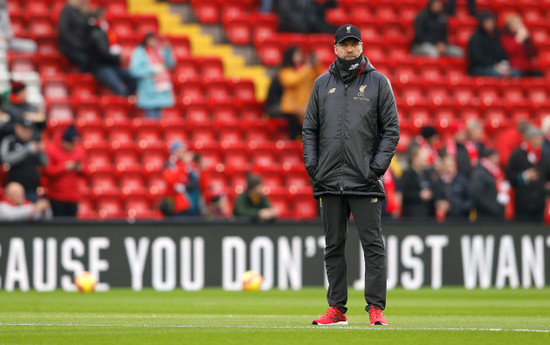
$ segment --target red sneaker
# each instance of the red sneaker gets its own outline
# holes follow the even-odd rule
[[[338,307],[329,307],[327,310],[319,319],[313,320],[312,325],[347,325],[348,323],[347,319],[345,314],[340,311]]]
[[[376,309],[375,306],[371,306],[369,311],[370,323],[372,325],[388,325],[388,323],[383,314],[383,313],[382,309]]]

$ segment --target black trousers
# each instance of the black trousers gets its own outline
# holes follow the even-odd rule
[[[364,294],[367,305],[367,311],[372,305],[385,310],[386,305],[387,278],[386,257],[386,252],[381,233],[381,212],[382,200],[370,197],[354,196],[324,195],[320,199],[321,211],[324,225],[326,244],[324,257],[329,285],[327,295],[328,304],[332,307],[336,306],[343,312],[347,311],[346,305],[348,298],[347,266],[345,252],[347,236],[347,225],[351,213],[355,218],[364,255],[365,265],[365,289]]]
[[[52,210],[54,217],[76,217],[78,207],[78,203],[74,203],[61,201],[52,199],[50,199],[50,202]]]

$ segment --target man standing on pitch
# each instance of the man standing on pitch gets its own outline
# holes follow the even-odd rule
[[[399,140],[399,122],[394,96],[388,79],[374,68],[362,54],[363,49],[361,35],[358,28],[350,24],[339,27],[335,34],[335,52],[337,57],[327,73],[323,74],[315,81],[303,125],[303,142],[305,166],[314,183],[314,196],[320,200],[326,240],[324,257],[329,285],[327,295],[329,308],[320,318],[313,321],[314,325],[347,324],[346,311],[348,285],[346,271],[345,250],[347,234],[347,224],[351,212],[355,218],[364,254],[365,266],[365,297],[371,325],[388,325],[382,312],[386,305],[386,253],[381,232],[381,208],[385,192],[381,178],[387,169],[394,154]]]

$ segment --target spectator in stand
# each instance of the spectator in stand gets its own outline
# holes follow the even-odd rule
[[[463,124],[458,124],[454,130],[454,134],[453,138],[449,139],[444,149],[444,155],[455,157],[459,173],[468,178],[470,177],[472,167],[478,165],[479,156],[479,152],[475,143],[468,138],[468,134],[466,126]]]
[[[135,93],[136,85],[136,81],[130,74],[128,70],[121,67],[121,49],[120,45],[116,43],[116,37],[112,31],[109,31],[109,25],[104,17],[102,9],[97,9],[91,12],[89,22],[89,32],[90,70],[98,81],[107,87],[116,94],[126,96]]]
[[[331,33],[337,29],[325,21],[325,13],[327,9],[338,6],[336,0],[301,0],[299,1],[276,1],[277,11],[279,15],[280,31],[286,32],[305,33]]]
[[[0,154],[3,163],[9,166],[7,182],[19,182],[24,187],[26,199],[35,203],[38,199],[38,189],[40,182],[40,178],[39,167],[47,164],[47,158],[41,143],[33,139],[34,129],[33,123],[29,119],[21,118],[17,118],[14,127],[14,134],[5,137],[2,141],[0,147]]]
[[[496,21],[494,16],[488,12],[484,11],[479,16],[479,26],[470,39],[468,44],[469,68],[469,74],[481,76],[506,77],[516,77],[520,76],[520,72],[510,66],[507,56],[500,42],[500,35],[496,27]]]
[[[59,50],[64,55],[73,63],[78,66],[81,72],[89,72],[90,58],[88,48],[88,29],[87,16],[89,11],[88,6],[89,0],[68,0],[66,5],[62,10],[59,18],[58,31]]]
[[[16,182],[9,182],[5,189],[5,199],[0,202],[0,221],[24,221],[50,219],[51,217],[51,211],[49,203],[46,199],[41,199],[33,203],[25,199],[25,191],[22,185]]]
[[[9,50],[16,51],[34,53],[37,49],[37,45],[33,40],[27,39],[18,38],[14,37],[11,25],[10,17],[7,8],[7,0],[0,0],[0,51],[4,51],[4,52]]]
[[[495,148],[500,154],[501,167],[504,167],[508,161],[511,155],[521,144],[525,139],[526,132],[530,128],[531,124],[526,120],[520,120],[515,128],[513,127],[507,128],[503,130],[499,131],[495,134],[494,143]]]
[[[440,221],[446,218],[455,220],[462,219],[468,219],[472,205],[469,179],[458,173],[456,159],[454,156],[446,155],[441,158],[441,162],[438,164],[437,175],[434,185],[435,207],[436,219]]]
[[[321,69],[319,64],[314,55],[311,55],[309,60],[305,60],[301,50],[296,47],[290,47],[284,54],[283,64],[278,74],[278,78],[282,88],[282,94],[280,108],[281,113],[288,119],[289,115],[298,118],[300,124],[303,123],[308,102],[315,79],[320,75]],[[296,126],[295,120],[292,120],[292,125]],[[301,125],[296,129],[301,130]]]
[[[500,155],[496,150],[490,149],[485,150],[478,166],[473,170],[471,180],[472,190],[473,207],[476,211],[478,220],[503,220],[505,210],[505,206],[509,203],[510,199],[509,193],[510,189],[510,184],[505,178],[504,173],[500,167]]]
[[[511,67],[521,72],[521,75],[526,77],[543,76],[537,64],[537,59],[538,51],[533,41],[530,36],[529,30],[525,26],[520,16],[516,14],[511,14],[506,17],[505,26],[501,36],[501,43],[508,57]]]
[[[544,138],[542,132],[537,128],[531,127],[527,130],[526,139],[519,148],[514,151],[508,162],[506,169],[506,175],[511,184],[515,189],[515,197],[516,219],[520,221],[532,221],[541,222],[543,221],[546,198],[547,193],[550,188],[550,156],[542,153]]]
[[[186,145],[180,141],[175,141],[170,148],[171,155],[163,173],[164,178],[167,183],[168,199],[164,202],[163,211],[166,215],[174,215],[197,216],[201,214],[200,170],[194,153],[188,150]]]
[[[543,153],[550,155],[550,115],[545,115],[547,116],[544,116],[541,122],[541,129],[543,133],[544,136]]]
[[[413,43],[411,54],[416,55],[424,55],[432,57],[448,56],[461,57],[464,55],[462,48],[448,44],[448,37],[447,19],[444,13],[444,5],[442,0],[430,0],[426,9],[420,12],[416,18],[415,23],[415,37]]]
[[[268,94],[266,101],[266,111],[269,116],[273,118],[282,118],[287,120],[290,139],[296,139],[301,132],[302,125],[299,116],[295,113],[285,113],[281,111],[282,103],[281,105],[283,94],[283,87],[281,84],[279,76],[284,68],[293,69],[302,61],[302,54],[298,47],[291,47],[284,52],[282,67],[272,79]],[[287,105],[284,107],[288,108],[290,106]],[[289,96],[287,93],[287,99]]]
[[[401,189],[403,197],[402,214],[404,218],[426,219],[434,216],[434,199],[432,170],[429,165],[428,160],[428,154],[426,150],[419,146],[417,146],[410,151],[410,165],[408,169],[404,171],[401,180]]]
[[[162,108],[168,108],[174,105],[173,87],[171,81],[169,70],[174,67],[175,62],[169,42],[166,40],[161,41],[154,33],[147,33],[141,45],[136,48],[133,53],[130,62],[130,74],[138,80],[137,85],[137,106],[145,111],[145,117],[156,119],[160,118]]]
[[[9,115],[12,120],[19,119],[29,119],[34,125],[36,130],[34,133],[34,138],[38,140],[41,138],[41,131],[46,127],[46,117],[43,111],[32,105],[27,102],[26,85],[19,81],[10,80],[11,87],[11,91],[8,97],[8,101],[3,103],[2,107],[2,111]],[[10,126],[13,127],[13,122]]]
[[[47,154],[49,162],[45,170],[45,174],[48,178],[48,194],[53,212],[54,217],[76,217],[78,206],[78,202],[80,198],[78,186],[83,174],[84,161],[85,155],[83,148],[78,143],[79,135],[73,124],[66,129],[61,138],[59,138],[47,148]]]
[[[438,152],[437,147],[439,143],[439,136],[437,130],[432,126],[423,126],[420,131],[420,135],[416,136],[413,143],[409,146],[409,150],[417,146],[419,146],[426,150],[428,157],[428,163],[430,167],[434,167],[434,165],[438,162],[439,156]]]
[[[447,3],[447,11],[449,16],[454,16],[456,11],[456,0],[448,0]],[[476,0],[467,0],[467,2],[469,13],[473,18],[477,15],[476,6]]]
[[[255,221],[272,221],[276,219],[278,215],[277,210],[271,207],[269,201],[262,191],[263,187],[262,181],[260,177],[252,174],[247,177],[247,190],[236,198],[234,208],[234,215],[238,217],[245,217]]]
[[[474,144],[477,150],[479,157],[479,153],[483,153],[485,151],[484,134],[484,129],[483,125],[479,120],[475,119],[470,119],[467,123],[466,127],[468,139]],[[472,162],[472,166],[476,166],[477,162]]]

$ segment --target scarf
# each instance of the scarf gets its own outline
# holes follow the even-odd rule
[[[163,71],[155,73],[154,77],[155,81],[155,89],[160,92],[165,91],[169,91],[171,87],[170,75],[169,74],[165,67],[165,63],[164,58],[162,52],[162,48],[152,48],[146,47],[145,50],[151,64],[154,70],[157,65],[163,68]]]
[[[508,205],[511,198],[510,195],[510,190],[511,188],[509,182],[505,179],[504,174],[501,168],[486,158],[481,158],[480,165],[486,169],[494,178],[497,190],[497,200],[500,204],[504,205]]]
[[[436,162],[439,158],[437,151],[421,136],[417,136],[416,139],[417,144],[424,149],[425,149],[428,154],[428,163],[430,166],[434,166]]]
[[[347,60],[339,58],[336,59],[335,64],[336,71],[339,76],[345,84],[349,84],[352,80],[360,74],[364,68],[366,64],[366,60],[361,54],[359,57],[353,60]]]
[[[476,166],[478,162],[479,158],[479,154],[476,145],[471,140],[467,140],[464,144],[468,154],[471,166]],[[451,139],[447,142],[446,149],[447,154],[453,157],[456,157],[457,151],[457,146],[456,142],[452,139]]]
[[[521,148],[527,152],[527,157],[529,162],[534,165],[538,164],[540,160],[542,152],[542,150],[540,149],[533,148],[530,143],[526,141],[521,144]]]

